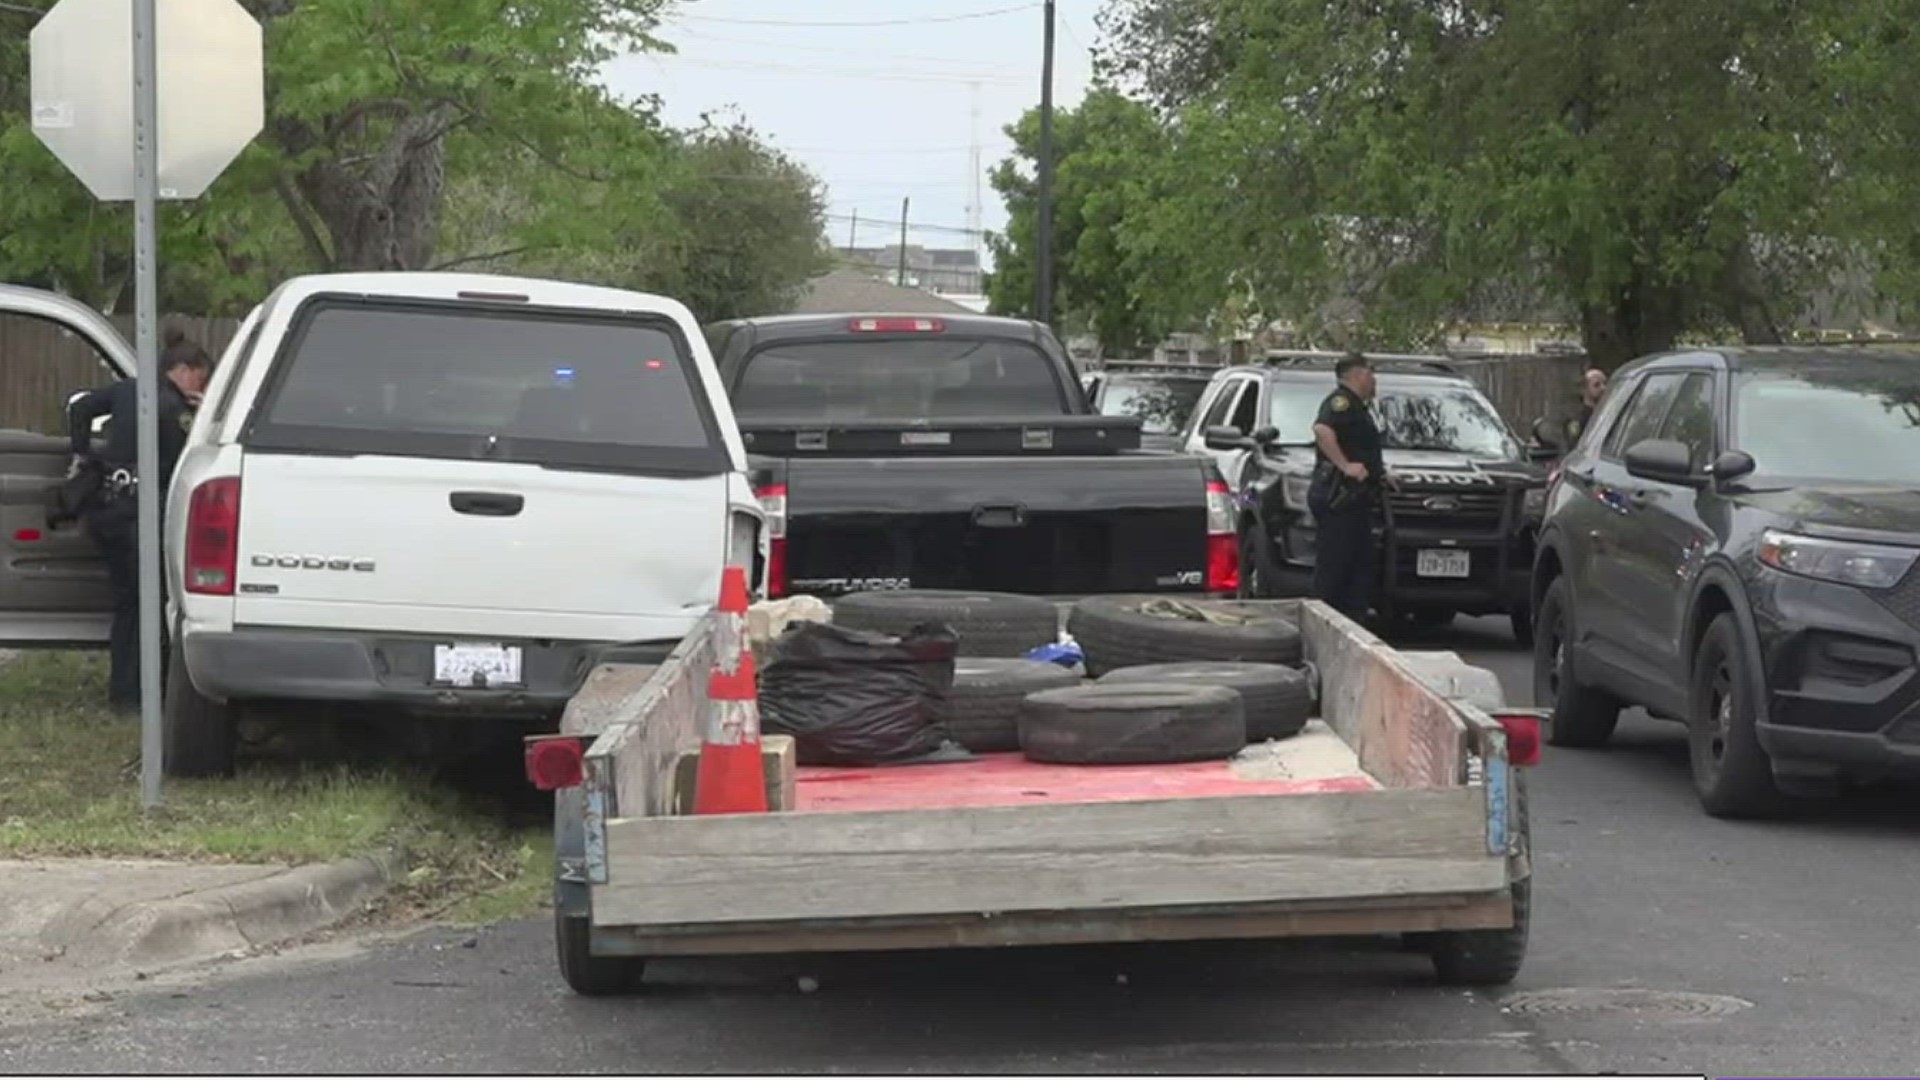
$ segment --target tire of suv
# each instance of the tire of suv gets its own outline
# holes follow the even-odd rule
[[[1752,697],[1753,677],[1734,616],[1722,613],[1708,627],[1694,661],[1690,683],[1688,729],[1689,757],[1696,792],[1704,809],[1711,816],[1725,818],[1758,817],[1778,813],[1786,802],[1773,779],[1770,759],[1758,741]]]
[[[1610,739],[1618,723],[1622,703],[1602,691],[1580,685],[1573,677],[1570,650],[1573,625],[1571,590],[1563,576],[1553,580],[1542,598],[1533,646],[1534,701],[1552,709],[1552,718],[1547,726],[1547,743],[1557,747],[1589,748],[1602,746]]]
[[[199,693],[193,686],[186,668],[181,644],[177,635],[172,644],[165,677],[162,706],[163,766],[165,775],[180,778],[219,777],[233,775],[238,735],[235,712],[231,706],[214,701]]]
[[[902,636],[924,623],[949,626],[959,638],[959,656],[967,657],[1020,658],[1032,650],[1059,640],[1059,612],[1052,602],[1032,596],[1002,593],[937,590],[902,590],[852,593],[832,602],[833,622],[846,628]]]

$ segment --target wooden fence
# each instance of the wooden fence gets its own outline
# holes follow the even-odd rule
[[[105,361],[89,342],[55,323],[15,314],[0,314],[0,428],[31,431],[51,435],[65,435],[64,402],[72,392],[107,385],[112,379]],[[179,325],[217,360],[237,331],[239,320],[226,318],[169,317],[162,326]],[[110,320],[130,342],[135,331],[131,314]]]
[[[1560,354],[1516,354],[1509,356],[1457,359],[1452,362],[1475,382],[1508,422],[1523,439],[1529,435],[1534,420],[1542,417],[1563,418],[1571,414],[1578,404],[1581,374],[1588,364],[1584,356]]]

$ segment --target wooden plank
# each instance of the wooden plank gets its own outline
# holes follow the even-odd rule
[[[593,890],[594,921],[604,926],[1047,910],[1083,910],[1490,891],[1506,884],[1505,863],[1485,853],[1484,796],[1476,789],[1456,788],[1295,796],[815,815],[758,815],[625,819],[608,824],[609,882]]]
[[[561,719],[560,733],[597,737],[613,726],[633,716],[639,696],[660,666],[651,664],[602,664],[594,669],[569,701]]]
[[[613,816],[663,815],[671,812],[671,770],[674,757],[682,751],[698,746],[708,704],[706,688],[713,661],[711,615],[704,617],[642,685],[618,701],[615,715],[587,752],[587,781],[613,794]]]
[[[1298,614],[1307,658],[1319,672],[1322,718],[1356,753],[1364,770],[1389,788],[1447,787],[1463,783],[1470,731],[1466,712],[1442,697],[1396,659],[1392,649],[1369,632],[1315,601],[1301,603]]]
[[[596,953],[650,956],[733,955],[1066,945],[1099,943],[1269,939],[1508,928],[1512,925],[1511,896],[1506,890],[1490,893],[1378,900],[1348,898],[1233,908],[1156,909],[1092,912],[1030,912],[909,919],[876,919],[657,928],[614,928],[612,935],[596,940]]]

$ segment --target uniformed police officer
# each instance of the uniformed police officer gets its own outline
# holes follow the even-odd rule
[[[87,530],[106,557],[112,601],[110,704],[119,709],[137,709],[140,701],[138,520],[137,387],[133,378],[80,395],[69,405],[68,417],[75,473],[90,465],[92,424],[101,416],[108,416],[105,446],[95,463],[105,479],[98,494],[82,513]],[[158,463],[161,506],[212,367],[208,354],[176,327],[167,329],[159,365],[162,376],[157,397]]]
[[[1590,368],[1583,374],[1581,397],[1581,407],[1579,413],[1567,421],[1565,433],[1566,439],[1563,449],[1571,450],[1591,424],[1593,415],[1607,390],[1608,380],[1605,372],[1597,368]]]
[[[1307,498],[1316,523],[1314,596],[1357,620],[1365,617],[1370,609],[1377,556],[1373,533],[1373,513],[1379,488],[1389,481],[1382,458],[1381,438],[1371,409],[1376,390],[1375,375],[1368,361],[1356,352],[1341,359],[1334,369],[1340,385],[1322,402],[1314,427],[1318,459]]]

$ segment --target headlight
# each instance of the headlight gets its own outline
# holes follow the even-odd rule
[[[1873,589],[1891,588],[1901,580],[1920,557],[1920,548],[1895,547],[1815,538],[1769,529],[1763,535],[1758,554],[1760,563],[1786,573]]]
[[[1311,476],[1288,475],[1283,478],[1283,495],[1288,507],[1305,508],[1308,504]]]

